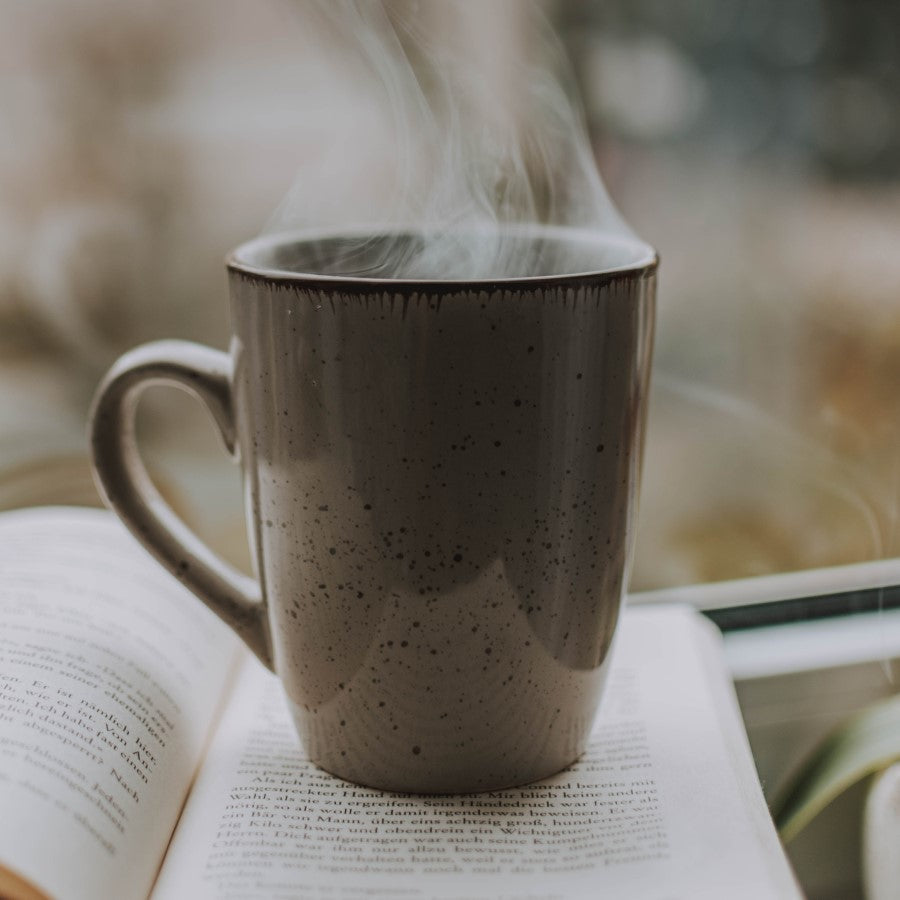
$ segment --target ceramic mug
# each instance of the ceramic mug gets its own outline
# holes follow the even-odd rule
[[[564,228],[529,228],[509,236],[528,276],[455,280],[363,277],[341,273],[382,257],[384,236],[361,240],[347,236],[261,238],[239,247],[228,260],[233,339],[228,353],[185,342],[160,342],[137,348],[119,359],[100,386],[92,412],[93,461],[104,498],[157,559],[218,614],[281,679],[302,742],[313,763],[345,779],[378,788],[423,792],[470,792],[527,783],[560,771],[583,753],[605,679],[632,544],[653,336],[657,256],[645,244]],[[174,516],[149,481],[136,449],[133,415],[139,393],[154,381],[185,387],[205,403],[242,471],[256,578],[237,573],[217,558]],[[411,233],[391,239],[412,246],[423,239]]]

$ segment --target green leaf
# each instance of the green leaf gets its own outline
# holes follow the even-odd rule
[[[790,842],[825,807],[848,788],[862,779],[883,769],[900,758],[900,694],[868,707],[827,737],[773,804],[772,813],[783,841]]]

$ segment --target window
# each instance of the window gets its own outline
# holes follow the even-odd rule
[[[900,8],[886,1],[790,0],[786,3],[697,0],[585,3],[563,0],[545,5],[571,56],[603,177],[625,216],[662,254],[654,383],[633,588],[644,590],[897,556],[900,483],[900,103]],[[258,232],[299,169],[322,173],[334,142],[327,93],[354,102],[337,76],[335,36],[324,33],[298,54],[298,22],[279,2],[111,4],[102,0],[29,4],[1,0],[0,10],[0,343],[0,506],[93,498],[83,443],[84,419],[97,378],[121,351],[143,340],[172,335],[223,346],[227,338],[221,258],[230,247]],[[167,415],[147,410],[148,456],[177,506],[235,558],[246,561],[237,480],[193,406],[166,397]],[[480,35],[486,50],[510,44],[511,22],[494,16]],[[329,192],[376,190],[363,172],[353,184],[332,180]]]

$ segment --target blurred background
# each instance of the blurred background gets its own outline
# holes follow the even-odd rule
[[[655,369],[633,589],[648,589],[898,556],[900,473],[900,6],[887,0],[546,0],[542,6],[558,33],[583,102],[593,150],[613,200],[636,231],[659,250],[662,260]],[[290,188],[324,225],[340,204],[314,206],[315,196],[352,193],[355,203],[383,203],[391,135],[375,127],[376,112],[354,92],[352,41],[310,14],[311,4],[286,0],[138,0],[122,5],[107,0],[0,0],[0,508],[47,502],[96,502],[84,451],[84,423],[92,391],[102,373],[122,351],[146,339],[181,337],[227,346],[227,309],[222,259],[232,246],[259,233]],[[149,464],[183,514],[232,558],[246,564],[239,483],[191,401],[169,392],[148,401],[141,420]],[[492,0],[468,41],[502,104],[517,57],[529,52],[520,20],[527,8],[520,0]],[[397,0],[439,44],[456,26],[442,4]],[[329,177],[334,150],[361,141],[369,141],[369,160],[351,180]]]

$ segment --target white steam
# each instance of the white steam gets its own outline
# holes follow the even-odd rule
[[[583,118],[566,74],[565,59],[550,29],[534,5],[523,0],[446,0],[377,2],[373,0],[317,0],[302,7],[312,18],[304,24],[311,40],[331,42],[329,92],[320,102],[334,105],[329,131],[315,137],[325,144],[321,165],[303,167],[295,184],[267,227],[268,234],[339,231],[383,237],[374,243],[364,239],[342,243],[340,258],[326,261],[331,273],[389,277],[463,278],[538,275],[584,267],[584,231],[607,249],[589,269],[633,262],[641,246],[611,203],[598,174]],[[532,242],[532,252],[522,254],[522,236],[535,224],[578,228],[583,239],[576,259],[567,259],[566,242]],[[418,239],[385,240],[383,235],[414,233]],[[326,260],[305,263],[321,269]]]

